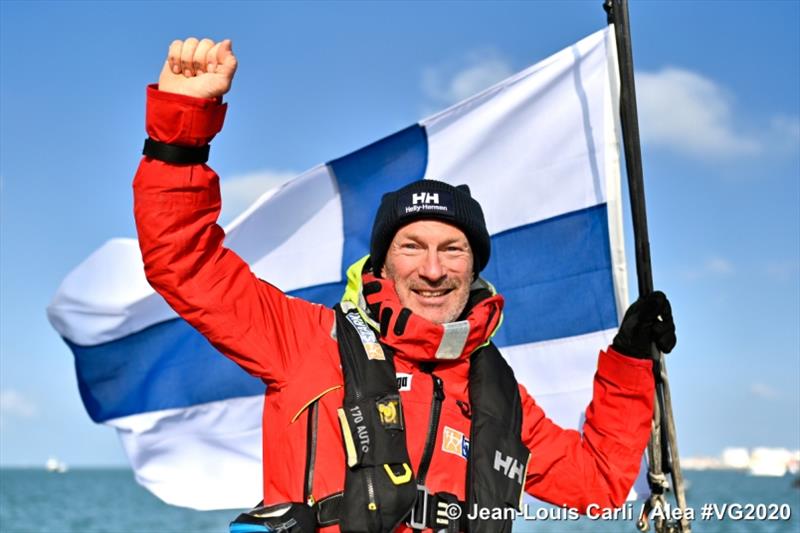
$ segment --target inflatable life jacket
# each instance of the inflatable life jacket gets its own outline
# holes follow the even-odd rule
[[[421,363],[422,370],[430,373],[434,386],[429,427],[422,459],[416,473],[411,465],[406,445],[405,423],[395,370],[393,348],[379,340],[377,332],[381,327],[370,315],[361,285],[361,275],[365,270],[366,257],[348,269],[349,283],[342,302],[335,307],[335,328],[344,380],[344,400],[337,412],[342,431],[346,462],[344,492],[331,495],[319,501],[293,502],[258,508],[242,514],[231,525],[231,533],[282,531],[289,533],[305,533],[316,527],[338,524],[343,532],[390,532],[403,522],[415,530],[432,529],[436,531],[480,533],[510,532],[514,513],[475,515],[477,510],[517,510],[521,507],[525,478],[530,452],[521,440],[522,410],[518,385],[511,368],[494,345],[488,342],[470,355],[469,385],[470,433],[465,485],[465,501],[459,501],[455,495],[444,492],[431,494],[423,484],[434,451],[439,415],[444,395],[442,380],[436,376],[435,363]],[[466,307],[472,307],[477,299],[495,294],[491,285],[479,279]],[[316,449],[315,413],[309,413],[308,456]],[[307,461],[306,486],[311,478],[314,459]],[[500,320],[490,315],[492,330]]]
[[[512,370],[492,343],[471,354],[469,385],[471,424],[466,486],[467,500],[461,503],[448,493],[430,494],[424,487],[416,485],[405,444],[405,426],[391,349],[380,343],[384,357],[375,357],[377,337],[353,306],[346,313],[341,304],[335,308],[337,334],[345,383],[344,405],[339,411],[347,457],[344,494],[339,509],[339,523],[342,531],[384,532],[391,531],[404,520],[414,529],[431,528],[438,531],[497,532],[511,531],[512,518],[479,517],[468,520],[476,509],[520,509],[530,451],[521,442],[522,411],[518,386]],[[444,397],[440,380],[434,375],[434,397],[432,420]],[[427,469],[435,439],[428,438],[419,471]]]

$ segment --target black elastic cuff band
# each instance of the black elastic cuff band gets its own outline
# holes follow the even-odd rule
[[[145,140],[142,154],[148,157],[169,163],[176,164],[201,164],[208,161],[210,145],[206,145],[201,147],[190,147],[164,143],[149,138]]]

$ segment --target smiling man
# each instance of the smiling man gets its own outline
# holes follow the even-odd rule
[[[445,223],[429,220],[422,220],[401,228],[393,238],[387,260],[381,269],[382,277],[392,280],[401,302],[412,311],[435,323],[445,323],[454,321],[465,307],[473,274],[473,255],[466,236],[456,228]]]
[[[600,353],[592,400],[581,432],[561,429],[546,417],[490,341],[502,317],[503,298],[479,275],[489,261],[491,246],[481,206],[466,187],[430,180],[418,181],[384,195],[373,225],[369,255],[351,267],[343,300],[333,309],[290,297],[253,274],[246,263],[223,245],[224,232],[216,223],[221,206],[218,177],[206,164],[209,140],[222,129],[225,110],[220,98],[229,90],[237,65],[229,42],[191,39],[172,42],[158,85],[148,87],[147,120],[148,141],[134,183],[136,221],[147,279],[175,310],[227,356],[267,384],[263,416],[263,506],[239,517],[231,530],[244,531],[511,531],[510,509],[520,506],[523,490],[541,499],[580,511],[621,506],[634,482],[649,434],[653,403],[651,343],[668,352],[676,342],[669,304],[660,292],[630,306],[612,346]]]
[[[472,283],[477,272],[483,269],[488,261],[490,242],[480,206],[470,196],[467,186],[453,187],[444,183],[430,180],[416,182],[384,196],[373,226],[370,249],[372,266],[375,274],[392,281],[401,302],[412,311],[435,323],[453,322],[465,308]]]

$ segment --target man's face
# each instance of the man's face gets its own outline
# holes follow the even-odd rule
[[[402,227],[395,235],[390,245],[381,275],[393,282],[401,304],[413,312],[434,323],[452,322],[460,315],[466,305],[473,276],[473,254],[465,234],[455,226],[435,220],[420,220]]]

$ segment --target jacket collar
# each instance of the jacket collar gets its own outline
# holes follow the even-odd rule
[[[343,311],[357,310],[362,317],[380,336],[380,340],[394,350],[395,356],[418,361],[442,362],[466,359],[478,349],[488,344],[502,322],[503,299],[487,281],[479,278],[472,284],[468,303],[459,321],[443,324],[435,324],[413,313],[401,305],[393,284],[388,280],[376,278],[370,271],[368,264],[369,256],[365,256],[347,270],[347,286],[341,302]]]

